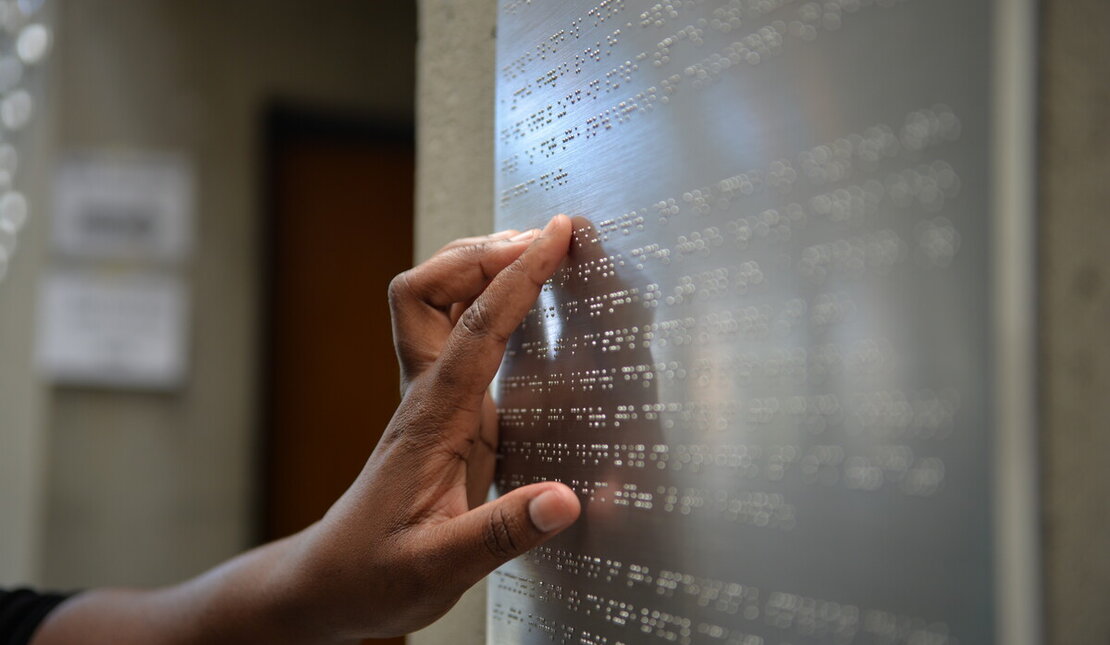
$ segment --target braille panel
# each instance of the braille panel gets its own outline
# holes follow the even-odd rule
[[[499,227],[524,230],[561,211],[574,217],[575,235],[568,263],[553,277],[511,343],[495,386],[501,417],[501,457],[495,483],[500,492],[538,481],[561,480],[581,496],[584,517],[566,533],[495,572],[490,583],[489,639],[493,643],[805,645],[990,643],[995,639],[992,573],[989,147],[991,3],[960,0],[662,0],[503,1],[498,26],[495,202]]]

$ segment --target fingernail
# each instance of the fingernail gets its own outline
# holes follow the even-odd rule
[[[559,492],[549,490],[532,499],[528,506],[528,513],[533,524],[541,532],[546,533],[562,529],[570,525],[576,517],[567,506]]]
[[[508,239],[512,242],[517,242],[529,240],[537,236],[541,232],[537,229],[533,229],[520,233]]]

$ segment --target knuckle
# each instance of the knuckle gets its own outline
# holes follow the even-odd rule
[[[462,263],[470,265],[476,265],[482,273],[483,279],[487,282],[491,280],[496,276],[488,269],[486,260],[500,242],[495,241],[485,240],[458,249],[459,257]]]
[[[469,251],[476,256],[481,256],[486,254],[502,244],[499,240],[483,239],[468,247]]]
[[[490,307],[482,298],[477,298],[467,309],[460,318],[459,323],[468,334],[477,338],[489,338],[498,343],[504,344],[508,342],[508,336],[497,328],[494,322],[494,315]]]
[[[488,308],[481,299],[477,299],[465,310],[459,320],[459,324],[472,336],[481,337],[485,336],[489,333],[490,327],[490,321]]]
[[[531,286],[538,292],[543,289],[547,281],[545,276],[549,275],[551,272],[545,269],[538,278],[533,272],[526,272],[528,280]]]
[[[395,307],[397,302],[405,297],[410,291],[410,284],[409,286],[410,277],[409,270],[396,275],[390,282],[387,293],[390,305]]]
[[[463,247],[472,246],[488,238],[488,236],[475,237],[463,237],[455,239],[441,247],[435,255],[438,255],[454,251]]]
[[[550,273],[548,263],[543,263],[537,266],[530,266],[526,260],[525,256],[521,256],[511,263],[507,270],[519,275],[532,289],[541,290],[546,282],[546,278]]]
[[[472,240],[467,243],[458,245],[451,250],[451,254],[461,257],[469,257],[481,255],[485,250],[489,248],[490,242],[485,240],[477,241]]]
[[[514,274],[524,274],[528,273],[527,268],[528,268],[525,255],[521,255],[515,259],[506,267],[505,271]]]
[[[498,559],[507,559],[515,556],[520,553],[517,541],[514,535],[519,528],[509,514],[503,508],[494,508],[490,513],[483,539],[484,546],[490,555]]]

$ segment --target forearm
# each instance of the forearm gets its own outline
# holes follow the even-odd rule
[[[79,644],[130,644],[173,645],[257,642],[331,645],[342,641],[327,637],[326,629],[309,618],[304,601],[310,596],[297,566],[300,535],[256,548],[182,584],[155,590],[102,589],[82,593],[59,606],[41,626],[32,645]]]

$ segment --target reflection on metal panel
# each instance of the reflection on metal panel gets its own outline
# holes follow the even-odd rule
[[[670,0],[512,1],[501,3],[497,62],[497,199],[499,228],[536,226],[558,211],[576,216],[576,237],[569,264],[556,275],[512,342],[498,381],[502,456],[496,482],[500,489],[557,479],[576,489],[584,503],[583,519],[567,533],[502,568],[490,579],[490,636],[493,643],[718,643],[736,645],[987,643],[995,640],[990,499],[992,412],[989,285],[989,167],[990,3],[964,0]]]

